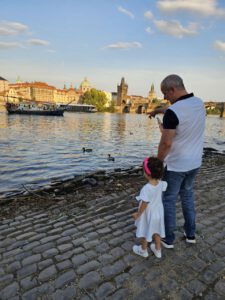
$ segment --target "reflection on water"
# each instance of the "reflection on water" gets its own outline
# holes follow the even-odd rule
[[[17,191],[21,189],[22,184],[36,184],[41,186],[54,180],[70,178],[75,175],[82,174],[101,169],[125,168],[140,164],[145,156],[155,154],[160,137],[160,134],[156,120],[149,120],[146,115],[126,114],[91,114],[65,113],[64,117],[32,116],[8,115],[4,112],[0,113],[0,194],[10,191]],[[206,141],[204,146],[216,148],[222,152],[225,148],[225,119],[221,119],[217,117],[207,117]],[[93,148],[93,153],[82,153],[82,147]],[[108,152],[115,157],[115,162],[106,161]]]

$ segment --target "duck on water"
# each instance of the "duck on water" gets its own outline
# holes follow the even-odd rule
[[[84,152],[92,152],[93,150],[92,149],[83,147],[82,150]]]

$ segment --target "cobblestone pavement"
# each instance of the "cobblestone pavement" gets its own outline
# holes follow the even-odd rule
[[[120,184],[120,193],[115,191],[103,196],[89,189],[81,198],[82,193],[69,195],[71,201],[63,200],[53,204],[47,209],[37,206],[31,209],[25,204],[21,206],[16,210],[11,218],[5,217],[0,223],[0,299],[23,300],[42,299],[80,299],[84,300],[95,299],[203,299],[211,300],[225,299],[225,183],[224,179],[225,169],[225,159],[218,157],[210,157],[205,160],[196,182],[197,234],[197,245],[187,245],[182,238],[182,228],[183,220],[179,202],[177,217],[177,237],[174,249],[163,249],[163,256],[160,260],[151,255],[146,259],[133,255],[131,248],[135,242],[135,230],[131,214],[136,210],[134,196],[145,181],[140,176],[132,177],[134,184],[129,186]],[[129,182],[129,176],[123,180]],[[78,205],[81,209],[77,213]]]

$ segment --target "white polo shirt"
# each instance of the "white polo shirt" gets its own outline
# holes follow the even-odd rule
[[[205,123],[205,117],[206,113],[203,101],[192,94],[188,94],[180,98],[173,104],[168,108],[164,116],[163,120],[163,124],[165,129],[176,129],[176,134],[173,140],[171,148],[169,154],[165,157],[165,162],[169,171],[184,172],[189,171],[193,169],[199,168],[201,166],[203,150],[204,135]],[[178,125],[174,128],[168,124],[173,124],[174,114],[178,121]]]

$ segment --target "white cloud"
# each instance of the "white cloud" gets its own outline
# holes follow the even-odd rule
[[[47,52],[52,53],[56,53],[56,50],[50,49],[48,49]]]
[[[28,44],[36,46],[48,46],[49,44],[49,42],[44,40],[36,39],[30,39],[29,41],[28,39]]]
[[[225,17],[225,9],[221,8],[218,7],[218,1],[216,0],[159,0],[157,4],[158,8],[162,11],[167,13],[168,12],[176,12],[181,11],[199,14],[205,16],[214,16]]]
[[[188,23],[190,24],[186,27],[182,26],[179,22],[175,20],[169,21],[159,20],[155,20],[154,23],[158,30],[162,32],[163,33],[179,38],[181,38],[185,36],[192,36],[197,34],[198,26],[196,23]]]
[[[153,13],[151,11],[147,11],[144,13],[144,17],[151,20],[154,18]]]
[[[15,22],[8,22],[4,21],[0,23],[0,37],[1,35],[4,36],[17,35],[27,31],[28,27],[25,25],[21,23]]]
[[[217,40],[216,42],[215,40],[214,47],[218,50],[219,50],[223,52],[225,52],[225,42],[224,42]]]
[[[154,33],[154,32],[151,27],[147,27],[145,30],[146,32],[150,34]]]
[[[118,11],[128,16],[133,19],[134,19],[134,14],[120,6],[118,7]]]
[[[113,49],[122,49],[137,48],[142,48],[142,44],[138,42],[117,42],[119,43],[111,44],[109,45],[104,48]]]
[[[4,49],[17,48],[23,48],[23,47],[20,43],[14,42],[0,42],[0,49]]]

